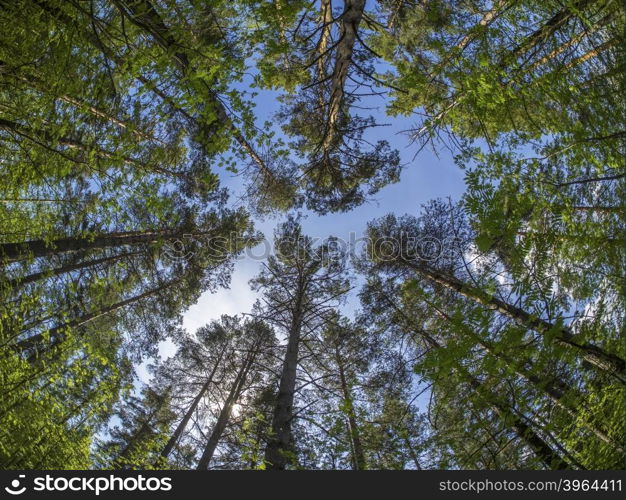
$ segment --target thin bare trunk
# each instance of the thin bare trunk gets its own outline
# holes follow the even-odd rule
[[[225,351],[225,346],[221,351],[211,371],[196,397],[194,399],[172,435],[161,452],[160,456],[166,459],[182,435],[189,421],[206,392],[212,383]]]
[[[210,436],[203,453],[197,465],[197,470],[206,470],[214,454],[215,450],[230,419],[233,407],[241,395],[250,369],[254,361],[255,353],[253,352],[249,354],[248,358],[243,364],[232,384],[230,391],[221,409],[219,416]]]

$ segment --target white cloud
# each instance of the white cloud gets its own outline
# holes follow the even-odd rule
[[[249,288],[248,281],[259,273],[260,261],[247,258],[237,262],[231,280],[229,289],[220,289],[214,293],[206,292],[201,295],[197,303],[190,307],[183,315],[183,327],[189,332],[193,333],[200,327],[214,320],[218,320],[222,314],[233,315],[250,312],[258,295]],[[176,346],[170,339],[159,342],[159,357],[164,360],[175,354]],[[141,382],[148,383],[150,376],[147,370],[147,365],[154,362],[154,359],[148,359],[136,367],[136,373]]]
[[[230,289],[221,289],[214,293],[206,292],[202,294],[197,303],[190,307],[183,315],[183,326],[187,331],[193,332],[200,327],[213,320],[219,319],[221,315],[226,314],[232,315],[250,312],[253,305],[258,295],[249,288],[248,281],[258,273],[260,262],[248,259],[237,262],[231,280]]]

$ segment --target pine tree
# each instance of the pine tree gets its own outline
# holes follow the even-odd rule
[[[271,434],[265,452],[266,468],[284,470],[294,462],[291,427],[296,403],[297,377],[301,342],[318,327],[334,302],[349,290],[344,274],[345,257],[334,239],[315,247],[311,238],[303,234],[299,221],[290,217],[286,222],[280,225],[275,234],[274,244],[277,255],[270,256],[259,276],[252,281],[252,288],[263,292],[263,301],[258,316],[272,323],[283,332],[287,341],[272,424]]]

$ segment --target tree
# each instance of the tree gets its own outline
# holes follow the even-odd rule
[[[439,369],[446,369],[453,368],[452,374],[460,377],[463,383],[468,385],[474,393],[474,398],[487,406],[499,420],[512,430],[525,445],[534,452],[540,461],[549,468],[560,469],[566,469],[572,467],[540,434],[519,415],[517,410],[504,398],[490,390],[489,384],[482,382],[471,373],[467,369],[458,358],[458,352],[437,340],[436,336],[427,331],[415,326],[408,327],[419,336],[419,340],[424,343],[429,352],[434,352],[437,357],[433,364]],[[431,375],[431,380],[438,380],[439,376]],[[404,330],[407,326],[406,322],[400,328]]]
[[[244,320],[238,317],[224,315],[220,319],[198,329],[194,335],[183,335],[179,341],[179,349],[173,357],[154,369],[154,382],[159,387],[171,387],[175,395],[172,399],[172,407],[176,410],[178,422],[161,452],[159,461],[168,460],[171,465],[177,466],[181,452],[187,445],[197,449],[200,456],[194,460],[194,467],[204,471],[215,461],[221,458],[215,454],[222,448],[222,440],[227,432],[232,434],[239,424],[233,417],[234,408],[244,408],[248,400],[265,387],[267,365],[271,365],[275,339],[272,331],[264,322],[252,319]]]
[[[489,309],[497,311],[518,323],[545,336],[551,341],[580,352],[584,360],[591,365],[623,382],[624,360],[619,356],[588,342],[577,342],[571,329],[561,325],[562,319],[557,317],[556,321],[551,322],[499,298],[475,285],[459,279],[453,275],[431,265],[423,263],[416,253],[415,243],[422,236],[415,230],[420,226],[415,219],[405,218],[398,221],[394,216],[390,216],[369,227],[370,238],[374,243],[372,259],[377,259],[376,252],[380,252],[386,242],[396,247],[377,261],[380,266],[395,269],[408,269],[435,284],[446,288]],[[409,240],[412,246],[400,247]]]
[[[364,41],[371,26],[367,21],[374,13],[366,13],[364,0],[347,0],[340,15],[335,12],[331,1],[321,1],[317,12],[310,5],[297,2],[288,8],[279,3],[273,10],[268,6],[264,12],[267,25],[262,37],[280,36],[278,45],[263,37],[261,50],[268,62],[262,60],[259,85],[270,88],[281,87],[287,92],[281,96],[284,105],[278,115],[286,135],[294,138],[293,149],[304,162],[298,166],[298,179],[307,207],[320,213],[348,210],[360,204],[388,183],[397,182],[400,168],[398,152],[392,149],[387,141],[381,140],[371,145],[365,132],[376,126],[374,118],[357,115],[358,104],[363,101],[361,88],[371,89],[373,93],[380,93],[377,80],[373,79],[374,57]],[[265,64],[276,61],[283,61],[286,77],[267,70]],[[290,32],[292,36],[289,45],[283,41]]]
[[[147,387],[142,390],[141,397],[131,396],[118,407],[116,414],[120,423],[109,431],[109,439],[100,443],[97,453],[104,467],[116,469],[140,469],[151,468],[152,461],[165,438],[168,427],[174,416],[169,407],[170,392],[158,393]]]
[[[401,219],[389,216],[370,226],[370,249],[358,265],[368,275],[370,282],[362,295],[365,304],[394,323],[404,332],[423,337],[424,368],[434,382],[443,406],[454,397],[453,386],[444,388],[437,385],[443,371],[452,369],[469,389],[468,400],[481,400],[478,412],[484,412],[486,403],[498,418],[508,423],[513,418],[515,432],[548,464],[557,462],[549,458],[548,451],[556,449],[568,464],[581,468],[614,467],[622,453],[619,403],[610,397],[599,402],[596,392],[622,392],[614,381],[620,377],[618,368],[606,370],[607,366],[592,357],[595,349],[579,339],[590,331],[557,319],[544,328],[533,322],[542,321],[542,313],[558,315],[559,307],[565,308],[567,303],[547,295],[537,281],[518,282],[518,275],[508,272],[507,262],[489,247],[482,252],[472,244],[475,236],[464,214],[463,206],[436,201],[426,206],[419,218],[407,216]],[[563,350],[558,336],[564,331],[581,337],[571,337],[576,345]],[[584,359],[583,368],[595,367],[594,373],[581,370],[574,355],[574,348]],[[596,326],[595,337],[610,340],[610,333]],[[500,395],[508,392],[515,394],[516,408]],[[508,383],[505,393],[500,383],[496,392],[491,393],[491,386],[499,380]],[[536,420],[525,417],[517,423],[512,415],[534,415]],[[525,304],[532,305],[533,315],[526,313]],[[612,359],[619,361],[620,357],[604,351]],[[477,414],[472,417],[479,426],[480,418]],[[456,418],[465,412],[460,406]]]
[[[203,470],[207,468],[213,456],[232,415],[234,407],[242,402],[242,396],[255,378],[262,381],[262,372],[259,374],[259,367],[255,365],[258,360],[270,360],[274,342],[273,332],[263,321],[251,320],[243,324],[241,339],[236,349],[242,351],[238,359],[233,360],[239,367],[230,384],[230,388],[226,397],[223,402],[218,416],[197,466],[197,470]]]
[[[294,415],[294,403],[301,341],[320,325],[332,304],[348,291],[348,285],[344,275],[345,258],[336,241],[332,239],[314,248],[312,238],[303,235],[298,220],[290,216],[275,232],[274,244],[277,255],[270,256],[260,275],[251,282],[252,288],[263,292],[263,301],[257,315],[273,324],[286,334],[287,342],[273,417],[271,433],[265,452],[266,468],[283,470],[294,461],[291,428]]]

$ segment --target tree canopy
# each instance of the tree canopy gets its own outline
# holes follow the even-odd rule
[[[0,0],[0,395],[0,467],[6,469],[414,469],[620,469],[624,467],[624,332],[624,3],[617,0],[233,0]],[[379,213],[371,220],[356,220],[415,168],[435,179],[442,168],[440,154],[465,178],[462,197],[423,197],[419,186],[411,186],[417,208],[413,213]],[[257,301],[248,309],[223,315],[217,304],[205,312],[195,332],[183,323],[189,308],[229,286],[240,259],[265,242],[272,253],[256,260],[247,290]],[[337,231],[339,216],[349,215],[365,244],[356,252]],[[335,235],[318,239],[312,219]],[[275,226],[271,245],[257,228]]]

